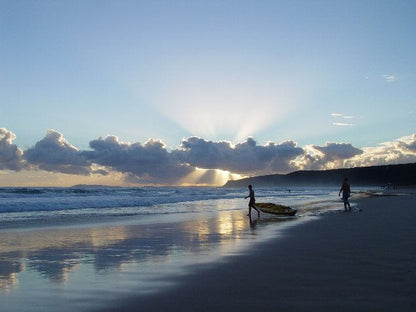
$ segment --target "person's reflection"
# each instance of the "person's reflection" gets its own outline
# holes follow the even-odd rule
[[[250,216],[252,215],[249,216],[250,228],[254,230],[256,227],[259,219],[258,218],[254,219]]]

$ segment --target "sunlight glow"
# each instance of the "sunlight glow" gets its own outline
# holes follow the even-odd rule
[[[221,234],[222,236],[233,235],[237,241],[239,237],[238,232],[239,232],[245,228],[246,224],[246,220],[240,218],[235,215],[230,214],[225,212],[221,212],[218,217],[217,228],[217,232]]]
[[[209,68],[202,68],[200,72],[192,73],[191,69],[185,68],[186,73],[173,73],[176,79],[167,87],[158,93],[161,98],[153,103],[161,113],[194,135],[212,139],[225,138],[238,142],[264,129],[273,123],[284,118],[295,108],[294,101],[294,91],[282,81],[268,80],[264,78],[252,77],[246,72],[241,72],[240,68],[236,73],[226,72],[217,73]],[[204,75],[200,76],[202,71]]]
[[[194,171],[189,174],[178,182],[178,185],[187,186],[193,185],[208,186],[221,186],[225,184],[229,180],[235,180],[243,178],[244,176],[227,171],[218,169],[204,169],[196,167]]]
[[[12,273],[5,276],[0,276],[0,294],[8,293],[12,290],[17,288],[19,284],[19,277],[17,273]]]

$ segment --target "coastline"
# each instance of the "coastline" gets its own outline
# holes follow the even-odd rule
[[[61,311],[81,311],[102,310],[125,296],[141,295],[146,296],[176,286],[175,282],[188,274],[196,264],[208,266],[221,262],[229,255],[241,254],[254,243],[273,236],[277,228],[296,220],[265,219],[259,222],[254,219],[251,225],[246,215],[246,209],[234,209],[214,212],[210,211],[195,213],[181,213],[133,218],[119,216],[96,222],[69,223],[61,224],[54,222],[33,226],[30,222],[17,227],[0,229],[0,305],[3,311],[55,311],[57,305]],[[225,199],[227,200],[182,203],[197,208],[206,209],[208,205],[231,208],[238,208],[243,200]]]
[[[247,253],[229,256],[219,263],[195,265],[191,268],[191,273],[174,280],[176,285],[156,293],[143,296],[132,295],[113,302],[111,306],[98,311],[135,311],[139,306],[142,311],[249,311],[265,309],[269,311],[280,309],[284,311],[353,311],[414,311],[416,307],[416,229],[415,189],[405,191],[406,196],[374,196],[355,199],[355,203],[362,212],[326,214],[315,221],[301,223],[284,231],[284,236],[262,242],[255,246]]]
[[[26,222],[24,227],[0,229],[0,304],[3,311],[54,311],[57,305],[63,311],[135,311],[139,308],[148,311],[235,311],[243,311],[280,309],[284,311],[331,311],[345,306],[354,311],[390,311],[396,309],[390,301],[401,301],[399,307],[404,311],[413,310],[415,289],[413,285],[408,286],[408,280],[414,280],[416,270],[413,263],[416,258],[413,224],[416,217],[413,209],[416,193],[415,189],[354,192],[352,197],[353,213],[343,213],[342,202],[333,194],[317,197],[321,200],[299,201],[300,217],[284,219],[265,214],[258,221],[254,213],[251,222],[246,216],[245,200],[239,199],[226,199],[190,202],[168,205],[165,209],[197,212],[151,215],[144,217],[122,216],[82,223],[48,223],[33,227]],[[398,298],[388,293],[403,291]],[[380,271],[388,276],[386,280],[380,278]],[[371,289],[372,283],[376,285],[372,293],[366,294]],[[379,296],[382,300],[379,306],[375,306]],[[368,289],[362,290],[361,284],[367,285]],[[365,267],[373,262],[374,268]],[[391,257],[379,263],[387,255]],[[383,299],[388,302],[386,310]],[[370,278],[365,275],[372,271]]]

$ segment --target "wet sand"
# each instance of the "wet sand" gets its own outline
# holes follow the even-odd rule
[[[416,311],[416,196],[414,191],[408,191],[407,196],[381,196],[358,199],[355,203],[363,211],[332,213],[285,230],[284,236],[257,244],[246,254],[229,256],[219,263],[195,265],[188,274],[173,279],[174,286],[153,294],[131,296],[112,302],[105,311],[285,311]]]
[[[101,310],[128,296],[147,296],[151,293],[162,292],[165,288],[176,287],[176,281],[193,271],[191,267],[197,264],[219,263],[228,255],[239,254],[256,242],[272,237],[278,223],[284,227],[284,223],[293,223],[274,220],[264,220],[261,227],[251,227],[244,211],[240,209],[213,213],[183,213],[134,218],[109,218],[107,222],[66,224],[52,223],[28,227],[23,225],[13,228],[0,228],[0,311],[43,312],[56,311],[58,306],[61,312]],[[229,204],[231,200],[224,200],[223,204]]]

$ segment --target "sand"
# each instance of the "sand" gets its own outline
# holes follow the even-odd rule
[[[285,235],[256,245],[247,254],[230,256],[220,263],[194,266],[190,273],[175,279],[176,286],[143,296],[132,296],[114,301],[107,311],[366,311],[416,311],[416,195],[411,190],[407,196],[380,196],[360,199],[355,202],[362,211],[334,213],[323,216],[316,220],[305,222],[285,230]]]

